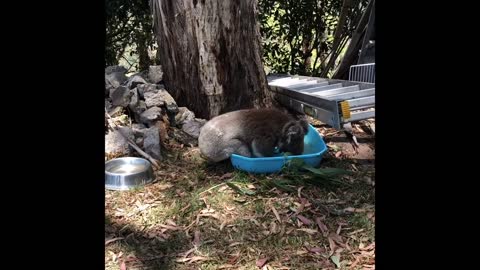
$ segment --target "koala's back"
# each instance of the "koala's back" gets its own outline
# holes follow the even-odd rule
[[[199,147],[203,154],[215,160],[220,160],[228,158],[232,151],[235,151],[238,146],[238,141],[242,142],[248,149],[254,139],[267,136],[272,137],[280,137],[282,133],[282,127],[289,121],[293,119],[287,114],[275,109],[245,109],[226,113],[213,118],[202,127],[199,138]]]

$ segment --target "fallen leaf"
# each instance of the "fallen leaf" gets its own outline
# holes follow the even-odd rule
[[[312,221],[305,217],[301,215],[297,215],[297,218],[304,224],[308,226],[309,225],[313,223]]]
[[[345,208],[343,211],[348,212],[354,212],[359,213],[366,212],[366,209],[356,208],[350,207]]]
[[[189,263],[192,263],[196,261],[202,261],[211,260],[211,259],[207,257],[197,256],[193,256],[195,257],[191,257]]]
[[[310,252],[315,253],[323,253],[325,250],[323,248],[319,247],[310,247],[306,246],[305,248]]]
[[[171,226],[172,225],[159,224],[159,226],[170,230],[180,230],[180,229],[179,227]]]
[[[344,245],[343,241],[341,236],[337,234],[332,232],[332,233],[329,234],[328,238],[334,240],[337,244],[342,245]]]
[[[333,255],[335,256],[331,256],[330,258],[334,264],[335,264],[337,268],[340,268],[340,265],[339,256]]]
[[[256,261],[256,266],[260,268],[261,268],[265,265],[269,258],[267,256],[266,258],[260,259]]]
[[[223,264],[217,267],[219,268],[216,269],[223,269],[236,267],[234,265],[230,264]]]
[[[329,237],[328,240],[330,249],[329,256],[333,255],[334,254],[336,245],[335,244],[332,238]]]
[[[220,180],[222,180],[230,178],[233,176],[233,173],[229,172],[230,173],[226,173],[220,177]]]
[[[298,193],[298,197],[301,198],[302,198],[301,195],[301,191],[304,187],[305,186],[300,186],[302,187],[299,187],[297,191]]]
[[[273,205],[271,205],[271,208],[275,216],[279,222],[280,223],[282,223],[281,219],[277,211]]]
[[[160,190],[160,191],[165,190],[173,186],[172,184],[166,183],[164,184],[156,184],[155,187]]]
[[[195,246],[199,246],[200,242],[200,231],[198,230],[197,229],[194,233],[194,238],[193,243]]]
[[[301,250],[297,250],[295,254],[298,255],[303,255],[309,253],[307,251]]]
[[[371,243],[371,244],[365,247],[359,247],[360,250],[370,250],[375,248],[375,243]],[[362,242],[361,244],[363,244]]]
[[[328,229],[326,225],[322,222],[320,217],[317,217],[315,220],[318,226],[322,233],[322,234],[326,234],[324,233],[328,232]]]
[[[175,222],[169,219],[167,219],[166,222],[167,223],[173,226],[177,226]]]
[[[176,262],[182,263],[190,261],[190,258],[178,258],[180,259],[176,259]]]
[[[126,265],[124,261],[122,261],[122,263],[120,265],[120,270],[126,270]]]
[[[307,233],[312,235],[318,233],[318,231],[313,229],[303,228],[299,229],[296,230],[307,232],[305,233]]]
[[[341,153],[343,152],[339,151],[335,153],[335,157],[338,158],[343,154]]]
[[[219,231],[222,231],[224,227],[227,223],[227,220],[224,220],[221,224],[219,229],[221,230]]]

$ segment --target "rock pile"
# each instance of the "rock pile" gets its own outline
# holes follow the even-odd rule
[[[186,107],[178,107],[175,101],[162,84],[162,75],[161,66],[151,66],[148,72],[139,73],[131,76],[126,76],[127,70],[121,66],[110,66],[105,69],[105,107],[115,124],[120,127],[119,131],[134,142],[147,153],[156,159],[161,160],[161,146],[172,138],[187,145],[196,145],[200,129],[207,120],[195,118],[195,114]],[[134,154],[134,149],[128,145],[127,140],[117,131],[109,130],[106,119],[105,138],[105,152],[108,157],[127,156]]]

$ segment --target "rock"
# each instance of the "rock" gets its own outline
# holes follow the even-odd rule
[[[133,152],[127,141],[118,131],[110,131],[105,137],[105,153],[112,155],[129,155]],[[124,135],[133,140],[134,138],[133,132],[130,128],[126,127],[120,127],[119,129]]]
[[[145,102],[142,100],[140,100],[135,108],[132,109],[132,110],[134,114],[134,118],[137,123],[141,123],[142,122],[141,118],[141,114],[147,110],[147,108]]]
[[[144,92],[144,97],[146,104],[149,109],[149,107],[158,106],[158,107],[165,106],[167,109],[167,111],[171,111],[176,113],[177,110],[178,112],[178,107],[175,101],[167,91],[163,89],[155,89],[154,91]]]
[[[178,112],[175,117],[175,123],[178,125],[184,125],[182,124],[186,121],[192,120],[195,118],[195,114],[186,107],[179,107],[178,110]]]
[[[157,107],[153,107],[149,109],[140,114],[140,121],[145,124],[149,125],[156,120],[160,118],[161,118],[161,108]]]
[[[130,101],[130,92],[127,88],[123,86],[120,86],[118,87],[112,91],[110,96],[112,101],[112,104],[115,106],[127,107],[129,105]]]
[[[177,141],[183,144],[193,146],[197,146],[198,144],[198,140],[186,133],[180,129],[175,128],[171,128],[173,129],[170,129],[169,135],[175,139]]]
[[[193,137],[198,139],[200,132],[200,130],[202,127],[206,122],[206,121],[207,120],[195,118],[197,119],[185,121],[183,125],[182,126],[182,131],[183,131]]]
[[[150,155],[154,158],[160,160],[162,159],[161,155],[160,140],[159,131],[158,127],[154,126],[153,126],[145,130],[143,144],[143,146],[146,153]]]
[[[109,66],[105,68],[105,74],[110,74],[116,72],[123,73],[124,75],[127,71],[127,69],[125,67],[118,65],[114,66]]]
[[[170,106],[174,105],[176,109],[177,108],[178,110],[178,107],[175,101],[171,95],[164,89],[159,89],[158,92],[158,94],[162,96],[162,98],[167,106],[167,107]],[[167,109],[168,111],[168,108]]]
[[[144,135],[145,129],[146,131],[146,126],[142,124],[137,123],[133,123],[131,127],[133,132],[136,138],[137,137],[143,137]]]
[[[154,91],[152,92],[156,92],[157,88],[157,86],[153,84],[139,84],[141,85],[137,85],[138,95],[139,93],[140,98],[144,99],[144,93]]]
[[[108,112],[112,107],[112,105],[110,101],[106,99],[105,100],[105,107],[107,110]]]
[[[153,65],[149,67],[148,75],[148,79],[151,83],[156,84],[161,82],[163,78],[163,75],[162,66],[158,65]]]
[[[160,93],[159,95],[158,90],[156,90],[157,92],[152,92],[154,91],[144,93],[144,97],[147,108],[154,107],[154,106],[161,107],[165,105],[165,100],[164,102],[163,97]]]
[[[105,81],[106,87],[112,86],[110,87],[116,88],[124,83],[127,79],[126,75],[124,73],[118,72],[113,72],[113,73],[105,75]]]
[[[144,138],[142,137],[138,137],[135,141],[135,142],[137,145],[138,146],[141,148],[145,147],[144,146]]]
[[[139,99],[137,89],[135,88],[131,90],[130,91],[130,102],[128,106],[130,109],[131,110],[135,112],[138,106]]]
[[[142,77],[138,75],[134,75],[128,79],[127,85],[128,89],[132,89],[136,87],[140,84],[146,84],[147,82]]]

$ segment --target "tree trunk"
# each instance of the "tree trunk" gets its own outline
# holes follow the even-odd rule
[[[355,63],[358,58],[358,53],[360,49],[362,44],[361,42],[365,32],[366,24],[367,26],[369,16],[372,9],[373,0],[370,1],[361,18],[353,34],[348,48],[341,62],[339,67],[335,73],[332,77],[335,79],[348,79],[348,72],[351,65]]]
[[[334,36],[331,55],[325,69],[323,69],[320,75],[320,77],[325,77],[327,76],[329,71],[333,66],[338,55],[336,53],[341,43],[341,37],[347,20],[347,16],[350,9],[353,1],[351,0],[344,0],[343,3],[340,15],[338,21]]]
[[[154,21],[154,27],[157,40],[161,64],[164,71],[164,77],[165,86],[176,100],[179,106],[185,106],[192,110],[199,117],[208,119],[228,111],[246,108],[270,106],[272,101],[261,59],[260,40],[260,31],[256,19],[257,0],[244,0],[240,1],[226,0],[213,0],[209,1],[201,0],[150,0]]]
[[[148,53],[148,46],[146,43],[146,42],[145,38],[139,37],[137,40],[137,50],[139,58],[139,71],[143,71],[148,70],[151,61]]]
[[[375,32],[375,0],[371,0],[373,1],[373,5],[372,9],[370,13],[369,22],[368,22],[361,49],[360,48],[360,53],[359,57],[358,64],[363,64],[368,62],[365,62],[371,59],[370,55],[367,55],[372,52],[370,51],[368,46],[371,39]]]

